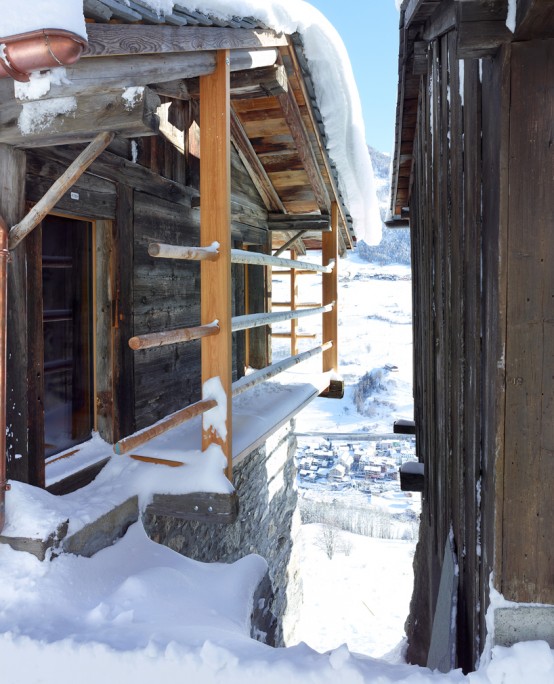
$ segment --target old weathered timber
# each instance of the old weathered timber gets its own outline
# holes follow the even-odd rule
[[[160,104],[159,96],[146,87],[142,92],[137,92],[129,99],[125,99],[122,92],[81,97],[77,100],[58,98],[49,101],[52,107],[53,115],[38,128],[30,123],[26,123],[27,117],[33,115],[34,108],[42,105],[30,102],[23,105],[14,101],[0,105],[0,142],[26,147],[43,146],[80,142],[93,140],[102,131],[117,132],[123,136],[136,137],[153,135],[158,129],[158,119],[155,112]]]
[[[114,446],[114,452],[121,455],[139,447],[171,429],[213,408],[217,405],[216,401],[212,399],[198,401],[166,417],[155,424],[138,432],[119,440]]]
[[[99,156],[112,140],[115,134],[105,132],[98,135],[67,169],[44,196],[29,212],[22,220],[11,228],[9,247],[11,251],[36,227],[58,202],[61,197],[86,170],[95,158]]]
[[[219,243],[221,257],[216,261],[201,261],[201,324],[205,325],[217,319],[220,326],[220,335],[202,338],[202,384],[219,377],[219,384],[227,398],[227,406],[219,407],[225,417],[226,433],[221,434],[203,418],[202,449],[214,443],[221,446],[228,462],[227,475],[232,478],[232,423],[231,400],[232,364],[231,335],[231,259],[230,202],[231,198],[230,179],[230,109],[228,52],[223,50],[217,52],[217,68],[213,75],[200,77],[200,143],[202,152],[200,162],[201,244]]]
[[[334,307],[334,302],[324,306],[314,308],[282,312],[260,313],[251,314],[233,317],[232,322],[232,331],[234,332],[245,329],[267,325],[288,320],[326,313]]]
[[[215,50],[255,49],[267,47],[278,47],[287,44],[286,36],[268,30],[246,29],[190,27],[182,28],[170,26],[116,25],[91,24],[87,27],[88,45],[83,54],[83,58],[90,56],[154,54],[170,52],[176,53],[203,50]]]
[[[210,493],[199,493],[180,495],[155,494],[152,503],[147,506],[146,512],[151,514],[166,515],[179,519],[196,521],[217,524],[231,524],[236,520],[239,508],[238,495],[234,492],[228,494]]]
[[[330,217],[326,214],[281,214],[271,213],[268,217],[268,229],[274,231],[299,230],[309,230],[327,232],[331,231]]]
[[[148,254],[153,257],[169,259],[179,259],[195,261],[209,260],[216,261],[219,257],[219,253],[216,248],[208,247],[190,247],[171,245],[160,243],[150,243],[148,250]]]
[[[209,336],[219,334],[220,330],[217,324],[212,323],[208,325],[192,327],[134,336],[129,341],[129,347],[134,350],[145,349],[175,344],[200,339]]]

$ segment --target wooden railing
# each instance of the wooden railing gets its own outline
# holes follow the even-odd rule
[[[232,480],[232,397],[317,354],[323,354],[323,371],[337,370],[337,313],[338,208],[336,202],[331,203],[331,231],[323,234],[322,265],[282,257],[234,249],[231,244],[229,55],[227,50],[217,52],[215,73],[200,78],[200,197],[210,200],[201,204],[200,225],[200,246],[185,246],[156,243],[149,244],[148,253],[155,258],[200,261],[201,319],[198,326],[135,336],[128,341],[132,349],[138,350],[171,344],[180,344],[196,339],[201,339],[202,400],[117,443],[114,448],[117,453],[124,453],[143,444],[159,434],[197,415],[202,415],[202,450],[214,443],[220,445],[227,459],[227,476]],[[298,309],[293,303],[289,311],[252,313],[232,318],[231,290],[231,264],[259,265],[270,268],[275,266],[290,271],[292,283],[297,273],[320,273],[323,277],[321,306]],[[323,344],[301,354],[293,353],[289,358],[256,371],[232,384],[232,333],[238,331],[313,315],[323,315]],[[213,424],[209,412],[217,405],[219,417]]]

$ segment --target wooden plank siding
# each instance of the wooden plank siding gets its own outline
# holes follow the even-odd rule
[[[411,612],[413,617],[419,610],[417,627],[409,632],[409,659],[425,665],[438,591],[445,541],[452,532],[460,572],[457,620],[457,649],[460,666],[467,670],[474,668],[483,635],[475,607],[478,603],[482,561],[478,485],[481,460],[481,428],[479,416],[483,390],[481,375],[481,158],[480,151],[481,123],[481,89],[478,60],[466,60],[462,69],[456,55],[456,32],[450,31],[429,44],[427,73],[421,77],[410,199],[410,222],[412,234],[414,337],[414,395],[418,456],[425,464],[424,514],[421,534],[428,539],[416,556],[416,581]]]

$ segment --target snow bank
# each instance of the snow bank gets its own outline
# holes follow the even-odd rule
[[[83,14],[83,0],[23,0],[23,2],[3,2],[0,17],[0,38],[45,28],[53,28],[62,29],[76,33],[86,39],[87,37],[85,20]]]

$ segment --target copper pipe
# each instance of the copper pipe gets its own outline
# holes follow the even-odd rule
[[[5,517],[5,493],[9,488],[6,478],[6,356],[7,334],[7,271],[9,254],[8,247],[9,228],[4,220],[0,215],[0,533],[4,527]]]
[[[87,43],[82,37],[72,32],[60,29],[43,29],[15,35],[0,39],[0,78],[11,77],[16,81],[28,82],[30,72],[44,70],[60,66],[69,66],[78,60]]]

